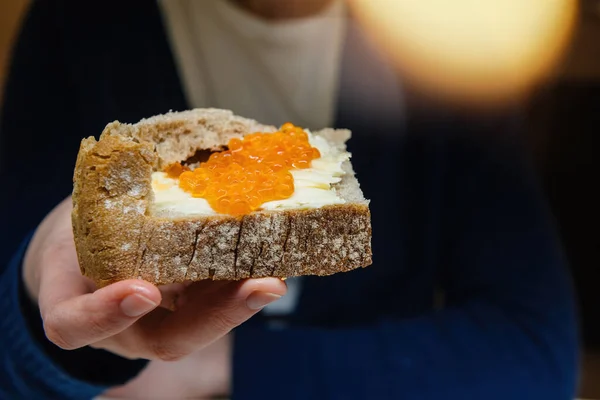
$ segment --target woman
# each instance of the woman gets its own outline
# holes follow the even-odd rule
[[[333,0],[141,1],[72,2],[55,0],[34,2],[16,48],[2,115],[2,181],[11,195],[1,196],[3,236],[0,290],[6,294],[0,306],[3,316],[0,392],[10,398],[87,398],[99,395],[145,398],[207,397],[232,394],[236,398],[346,398],[491,399],[572,398],[576,380],[576,331],[570,283],[545,206],[504,120],[461,123],[446,113],[428,112],[423,120],[408,111],[399,79],[352,22],[343,3]],[[118,283],[96,292],[79,274],[71,238],[68,199],[55,208],[36,230],[43,216],[70,193],[73,165],[79,141],[115,119],[130,122],[165,111],[208,106],[231,109],[238,114],[274,124],[290,121],[309,128],[335,126],[353,129],[350,151],[366,196],[372,200],[374,265],[364,270],[322,278],[307,277],[286,287],[276,280],[257,280],[216,288],[212,283],[160,289],[141,281]],[[186,313],[169,314],[170,322],[158,334],[151,322],[167,313],[158,306],[162,299],[182,290],[188,300]],[[433,300],[438,288],[446,295],[443,307],[437,307]]]

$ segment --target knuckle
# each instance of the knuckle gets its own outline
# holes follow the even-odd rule
[[[54,319],[50,318],[50,319],[45,320],[43,325],[46,336],[49,340],[57,346],[65,350],[73,350],[77,348],[64,334],[61,330],[59,324],[56,323]]]
[[[156,342],[151,345],[151,353],[153,357],[162,361],[168,362],[177,361],[183,358],[189,354],[189,353],[178,347],[173,345],[162,342]]]
[[[234,310],[221,311],[215,311],[209,314],[207,318],[208,320],[207,322],[214,330],[225,333],[236,327],[242,323],[239,317],[237,317]]]
[[[244,322],[249,316],[247,313],[240,310],[245,309],[238,300],[230,298],[225,298],[223,299],[214,299],[205,305],[204,313],[205,313],[207,322],[214,328],[223,331],[228,331]]]
[[[101,316],[101,317],[92,314],[87,322],[88,326],[87,328],[93,338],[102,338],[110,334],[114,328],[119,325],[120,320],[114,317],[108,316]]]

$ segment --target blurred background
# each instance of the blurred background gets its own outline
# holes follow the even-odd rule
[[[2,87],[5,79],[7,65],[9,61],[12,41],[18,28],[20,19],[26,8],[28,2],[25,0],[0,1],[0,87]]]
[[[533,61],[556,56],[556,60],[551,71],[542,71],[546,79],[534,82],[522,102],[527,118],[527,139],[563,239],[578,292],[585,347],[581,393],[583,398],[600,399],[600,289],[600,193],[595,186],[600,180],[600,75],[600,0],[580,0],[571,20],[567,10],[559,7],[561,23],[555,26],[547,26],[548,32],[561,33],[560,29],[573,27],[572,35],[563,35],[565,42],[561,49],[552,48],[563,39],[540,34],[538,49],[556,50],[556,54],[535,53],[525,60],[533,71]],[[0,4],[0,89],[6,77],[6,68],[10,61],[11,45],[28,2],[24,0],[2,0]],[[425,89],[458,81],[455,76],[445,82],[421,80]],[[422,65],[404,65],[407,71],[422,71],[427,62],[427,54],[420,54]],[[522,0],[521,8],[526,4],[550,6],[557,0]],[[369,10],[367,5],[361,12],[369,24]],[[400,42],[388,41],[388,45],[401,47]],[[387,33],[384,28],[379,34],[384,40]],[[380,0],[394,6],[395,0]],[[358,8],[369,3],[356,1]],[[417,81],[424,77],[415,75],[413,80]],[[413,27],[411,34],[418,32],[418,27]],[[389,20],[390,26],[401,25]],[[461,72],[458,63],[454,72]],[[381,26],[385,27],[385,21],[379,21]],[[417,59],[416,52],[411,59]]]

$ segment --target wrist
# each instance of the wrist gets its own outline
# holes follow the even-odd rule
[[[232,391],[232,381],[233,339],[233,333],[230,333],[225,336],[205,349],[199,352],[199,356],[204,367],[202,368],[210,377],[204,381],[207,383],[205,395],[209,397],[229,397]]]
[[[227,398],[231,395],[232,375],[232,351],[233,339],[231,333],[206,347],[178,361],[150,361],[148,367],[135,378],[124,385],[112,388],[104,393],[105,397],[118,398],[147,398],[151,397],[162,398]]]
[[[233,381],[232,377],[233,371],[233,355],[234,337],[234,333],[230,332],[225,338],[227,343],[227,347],[225,351],[224,361],[225,365],[224,370],[223,389],[224,391],[223,395],[231,395],[232,391],[232,387]]]

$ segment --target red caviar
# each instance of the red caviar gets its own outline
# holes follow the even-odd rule
[[[229,141],[228,150],[212,154],[208,160],[192,171],[180,171],[170,167],[172,172],[179,173],[179,186],[194,197],[205,198],[214,210],[222,214],[240,215],[249,213],[259,208],[263,204],[270,201],[288,199],[294,192],[294,180],[289,170],[310,168],[312,160],[321,156],[318,150],[310,145],[307,133],[290,123],[286,123],[276,133],[255,133],[247,135],[242,139],[234,138]]]
[[[181,163],[176,163],[169,165],[165,170],[165,171],[170,178],[174,178],[175,179],[179,177],[183,172],[190,171],[190,169],[188,166],[180,164]]]

